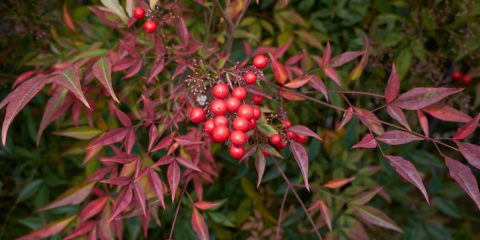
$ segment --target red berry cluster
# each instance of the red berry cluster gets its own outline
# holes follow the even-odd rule
[[[153,33],[156,31],[157,27],[157,23],[153,20],[151,19],[149,19],[145,21],[143,25],[144,30],[148,33]],[[134,18],[138,20],[141,20],[145,18],[146,12],[144,9],[140,7],[136,7],[134,10],[133,15]]]
[[[229,153],[232,157],[239,159],[243,157],[245,153],[244,145],[248,142],[249,135],[247,133],[257,127],[257,121],[261,116],[261,108],[248,104],[246,100],[248,95],[246,89],[240,86],[233,88],[230,95],[230,89],[225,83],[217,83],[212,90],[212,94],[215,98],[207,108],[213,117],[205,121],[207,113],[203,108],[197,107],[192,109],[190,113],[190,118],[192,122],[197,123],[205,122],[203,126],[205,132],[209,133],[213,141],[220,143],[225,142],[229,139],[230,145]],[[254,62],[254,66],[258,69],[264,69],[268,63],[266,57],[260,55],[255,57]],[[248,72],[243,75],[244,81],[248,84],[254,84],[258,78],[254,72]],[[253,95],[252,100],[255,105],[261,105],[263,101],[263,96]]]
[[[472,79],[470,75],[469,74],[465,74],[457,70],[456,70],[452,72],[452,78],[457,81],[458,81],[464,85],[469,85],[472,81]]]
[[[289,129],[292,125],[290,121],[286,119],[282,121],[283,132],[284,138],[282,138],[282,135],[278,134],[273,134],[269,139],[270,143],[279,149],[285,148],[286,146],[286,139],[292,141],[292,140],[296,141],[300,143],[304,143],[309,139],[305,136],[299,135],[289,130]]]

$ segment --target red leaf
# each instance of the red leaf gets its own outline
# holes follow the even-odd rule
[[[195,208],[201,209],[202,210],[206,210],[211,209],[217,207],[221,205],[220,203],[204,201],[198,201],[194,203]]]
[[[332,180],[327,182],[328,183],[323,184],[323,186],[329,188],[333,189],[337,189],[342,187],[347,184],[353,181],[357,177],[351,177],[347,178],[341,178]]]
[[[480,119],[480,112],[475,118],[470,121],[459,128],[453,137],[453,139],[458,140],[464,139],[469,137],[469,136],[473,134],[477,127],[479,123]]]
[[[304,147],[299,143],[295,141],[291,141],[290,144],[290,148],[293,155],[302,173],[304,179],[304,183],[307,190],[310,191],[310,188],[308,180],[308,164],[309,166],[308,160],[308,156],[306,151]]]
[[[141,70],[142,66],[142,61],[141,59],[137,59],[135,63],[128,71],[125,75],[124,78],[129,78],[134,76]]]
[[[293,89],[299,88],[303,86],[309,82],[313,77],[312,75],[306,75],[299,79],[295,79],[291,81],[290,81],[284,85],[285,87]]]
[[[184,146],[189,146],[202,144],[204,143],[203,141],[199,141],[192,137],[187,135],[181,135],[183,136],[179,136],[175,137],[175,140],[179,145]]]
[[[121,177],[114,177],[109,179],[101,180],[100,182],[102,183],[114,185],[119,186],[124,186],[128,184],[132,181],[129,177],[119,176]]]
[[[176,161],[173,161],[169,166],[167,172],[167,177],[170,187],[172,202],[173,202],[175,197],[178,186],[180,180],[180,176],[181,174],[180,169]]]
[[[417,114],[419,123],[422,129],[422,130],[427,138],[429,137],[429,125],[428,120],[424,113],[421,110],[417,110]]]
[[[101,57],[94,65],[93,63],[92,71],[94,75],[100,82],[105,88],[109,94],[113,99],[115,101],[119,104],[119,101],[114,92],[112,84],[112,65],[110,61],[105,57]]]
[[[403,109],[412,110],[416,110],[421,109],[436,103],[449,96],[456,93],[463,91],[463,89],[455,88],[430,88],[421,87],[412,89],[405,93],[399,96],[396,100],[392,102],[392,105],[399,107]]]
[[[122,141],[126,136],[130,129],[126,128],[117,128],[119,129],[114,129],[110,131],[103,134],[91,142],[87,148],[88,149],[90,149],[103,146],[108,145]]]
[[[200,240],[207,240],[209,239],[209,235],[208,228],[204,220],[204,219],[200,213],[196,208],[193,208],[192,217],[192,221],[191,219],[193,229],[197,235]]]
[[[12,88],[14,88],[25,81],[31,78],[34,74],[38,73],[38,71],[36,70],[29,70],[31,71],[27,71],[19,75],[15,80],[12,86]],[[33,77],[34,78],[40,78],[44,76],[45,75],[39,74]]]
[[[397,224],[382,212],[379,210],[372,207],[359,205],[355,207],[355,211],[360,218],[366,222],[374,225],[388,229],[389,229],[396,231],[401,232],[403,231],[399,228]]]
[[[171,80],[173,80],[177,77],[183,73],[187,70],[187,65],[184,63],[179,63],[176,68],[173,74],[172,75]]]
[[[68,69],[61,73],[54,76],[53,79],[56,83],[66,88],[78,98],[87,108],[91,109],[91,108],[82,91],[80,81],[80,75],[77,69],[71,68],[73,69]]]
[[[377,136],[377,140],[390,145],[399,145],[409,143],[415,141],[419,141],[424,139],[407,132],[398,130],[391,130],[393,131],[388,131],[378,137]]]
[[[149,213],[147,213],[146,199],[145,193],[142,186],[137,182],[135,183],[134,184],[134,191],[137,202],[139,204],[142,211],[143,216],[145,216]]]
[[[168,165],[172,163],[175,159],[174,157],[166,155],[166,156],[161,157],[156,163],[151,166],[152,170],[153,169],[159,166],[164,165]]]
[[[446,165],[449,170],[450,176],[459,184],[475,203],[480,210],[480,196],[479,189],[477,181],[470,168],[464,165],[458,161],[445,156],[444,158],[446,162]]]
[[[358,204],[359,204],[363,205],[367,203],[380,192],[384,189],[381,187],[377,187],[373,189],[359,194],[355,196],[353,201]]]
[[[266,164],[266,159],[262,151],[258,151],[257,149],[255,157],[255,166],[257,173],[257,188],[259,187],[264,175]]]
[[[277,83],[283,85],[287,82],[288,78],[288,76],[285,68],[273,55],[269,53],[270,58],[271,60],[271,64],[272,70],[274,74],[275,79]]]
[[[35,239],[46,238],[54,235],[59,233],[69,225],[75,218],[75,216],[70,217],[52,222],[28,234],[16,239],[17,240],[31,240]]]
[[[358,143],[352,146],[352,148],[367,148],[372,149],[370,148],[375,148],[377,147],[377,143],[373,135],[369,133],[370,134],[365,135]]]
[[[74,239],[87,234],[93,229],[96,224],[96,222],[94,221],[89,221],[79,225],[79,226],[66,237],[65,236],[64,240]]]
[[[363,55],[364,53],[364,51],[347,51],[330,59],[329,63],[328,63],[331,67],[335,68],[343,66],[343,65],[352,61],[358,57]]]
[[[315,138],[319,140],[320,142],[321,138],[317,134],[305,126],[301,125],[295,125],[288,129],[292,132],[298,135],[305,136],[307,136]]]
[[[480,169],[480,146],[468,143],[461,142],[457,141],[455,141],[455,142],[459,149],[462,154],[465,158],[470,164],[478,169]]]
[[[37,133],[36,144],[39,145],[40,138],[43,132],[47,127],[47,126],[55,120],[55,116],[63,103],[65,99],[66,93],[67,95],[67,90],[63,89],[57,89],[52,97],[48,101],[43,114]]]
[[[132,187],[131,185],[127,185],[129,186],[123,190],[118,197],[115,203],[114,208],[112,215],[108,221],[110,222],[114,219],[123,211],[129,206],[131,202],[133,197],[133,192]]]
[[[331,67],[325,67],[323,70],[327,77],[328,77],[334,81],[338,86],[341,86],[341,83],[337,74],[335,70]]]
[[[127,164],[132,162],[138,159],[138,155],[122,154],[120,155],[119,155],[111,157],[101,157],[100,160],[103,163],[112,163]]]
[[[322,80],[319,76],[313,76],[311,80],[307,83],[316,90],[322,93],[322,94],[328,102],[329,97],[328,95],[328,91],[323,81]]]
[[[291,45],[294,39],[294,37],[290,37],[289,41],[281,47],[277,48],[273,54],[274,57],[277,58],[277,59],[282,57]]]
[[[411,131],[411,129],[409,125],[406,117],[404,113],[400,108],[393,106],[387,106],[387,111],[388,115],[394,119],[407,129],[410,131]]]
[[[180,164],[185,167],[198,172],[202,172],[201,171],[192,161],[185,159],[181,157],[176,157],[175,160]]]
[[[379,119],[370,111],[365,109],[359,108],[354,108],[355,111],[360,120],[363,124],[364,125],[373,132],[379,135],[383,134],[384,130],[382,125]]]
[[[71,29],[72,31],[77,32],[77,31],[74,24],[72,19],[68,11],[66,4],[64,4],[63,7],[63,16],[64,22],[67,26],[67,27]]]
[[[321,200],[317,200],[319,201],[319,205],[321,213],[322,216],[328,227],[331,232],[332,230],[332,215],[329,208],[328,207],[325,203],[325,202]]]
[[[300,60],[304,59],[304,55],[305,56],[303,53],[299,53],[301,54],[294,55],[288,59],[287,60],[285,63],[285,65],[293,65],[300,61]]]
[[[389,160],[391,165],[396,171],[400,176],[415,186],[421,191],[425,198],[429,204],[429,200],[428,195],[420,175],[415,167],[410,161],[406,160],[401,157],[397,156],[386,155],[385,157]]]
[[[135,128],[131,128],[129,129],[124,141],[125,145],[126,152],[129,154],[130,154],[134,144],[135,144],[136,135],[135,134]]]
[[[163,189],[163,185],[161,181],[161,180],[157,174],[153,169],[149,168],[149,179],[150,185],[152,188],[157,198],[160,202],[160,204],[165,210],[164,194]]]
[[[352,118],[353,114],[353,108],[351,107],[349,107],[345,113],[344,111],[344,115],[342,121],[337,129],[341,129],[342,128],[348,123],[349,123]]]
[[[189,33],[184,20],[182,17],[179,17],[178,20],[178,31],[182,41],[183,41],[184,46],[188,46],[189,42]]]
[[[400,89],[400,85],[399,78],[396,68],[395,64],[392,64],[392,70],[389,78],[387,84],[385,91],[385,98],[388,105],[390,103],[398,97]]]
[[[90,194],[95,184],[95,182],[88,182],[90,183],[85,183],[79,186],[74,187],[70,189],[61,195],[52,202],[44,207],[39,210],[43,211],[63,206],[70,205],[75,205],[80,203],[86,199]]]
[[[281,93],[282,97],[288,100],[293,101],[301,101],[305,100],[305,98],[299,94],[295,92],[291,91],[293,92],[282,91]]]
[[[363,51],[364,53],[360,61],[351,72],[350,75],[350,80],[355,80],[359,78],[363,72],[364,69],[367,63],[369,56],[369,39],[366,37],[364,37],[364,43],[365,47]]]
[[[472,120],[472,117],[443,103],[437,103],[432,105],[431,105],[423,109],[422,110],[426,112],[433,117],[438,119],[441,120],[451,122],[468,122]]]
[[[329,42],[328,41],[324,52],[322,58],[322,63],[321,61],[322,68],[326,68],[325,67],[330,60],[331,56],[331,47]]]
[[[100,212],[104,207],[107,202],[108,198],[109,197],[102,197],[91,202],[84,207],[82,209],[78,214],[78,215],[80,222],[83,222],[94,216]]]
[[[155,39],[154,46],[157,57],[151,69],[149,76],[147,80],[147,83],[151,83],[151,82],[157,75],[163,71],[165,64],[165,48],[161,38],[157,37],[155,37]]]
[[[127,114],[126,114],[117,107],[114,103],[110,101],[109,103],[109,107],[111,111],[113,111],[124,127],[131,127],[132,125],[131,119],[129,118]]]
[[[153,145],[157,139],[159,134],[157,126],[155,124],[151,124],[149,128],[149,138],[148,151],[149,153],[152,149]]]

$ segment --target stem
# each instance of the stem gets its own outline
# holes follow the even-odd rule
[[[277,226],[276,230],[275,239],[279,240],[281,239],[280,235],[281,223],[283,219],[283,213],[286,201],[288,195],[289,189],[287,188],[284,194],[281,205],[280,212],[277,222]]]
[[[169,236],[168,240],[173,240],[173,233],[175,226],[177,218],[178,217],[180,208],[182,201],[181,201],[185,193],[188,183],[188,181],[187,181],[184,186],[181,194],[178,200],[178,204],[176,210],[172,224],[172,225]],[[176,193],[171,193],[174,194]]]

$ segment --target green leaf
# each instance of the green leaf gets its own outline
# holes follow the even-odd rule
[[[70,128],[59,131],[53,132],[54,135],[69,137],[82,140],[88,140],[92,139],[102,133],[102,131],[98,129],[94,128],[84,127],[72,127],[74,128]]]
[[[20,202],[31,197],[36,194],[40,187],[43,183],[43,181],[42,179],[38,179],[29,183],[24,187],[23,188],[19,194],[16,201],[19,202]]]
[[[124,10],[120,4],[118,0],[100,0],[104,6],[108,9],[113,13],[117,15],[122,21],[127,22],[128,20],[128,18]]]

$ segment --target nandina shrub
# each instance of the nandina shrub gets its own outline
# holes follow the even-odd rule
[[[252,51],[253,46],[244,43],[244,58],[237,62],[231,56],[235,41],[233,33],[249,7],[222,6],[217,0],[211,5],[202,2],[199,7],[216,11],[220,16],[208,20],[225,24],[225,29],[216,29],[226,42],[209,37],[206,33],[189,31],[188,22],[198,20],[189,9],[178,3],[142,2],[126,1],[126,10],[116,1],[103,1],[106,8],[92,7],[92,12],[114,31],[119,32],[118,41],[107,50],[95,46],[49,68],[30,71],[18,77],[11,92],[0,104],[6,111],[2,132],[2,144],[6,144],[8,130],[15,116],[42,90],[49,96],[37,133],[37,143],[41,144],[41,135],[55,121],[66,127],[53,134],[89,142],[80,147],[85,152],[84,163],[99,161],[99,167],[80,185],[71,189],[40,210],[45,211],[69,205],[80,205],[78,212],[40,228],[20,238],[25,239],[46,237],[65,232],[68,239],[83,236],[105,239],[121,238],[125,219],[140,218],[144,236],[147,237],[151,220],[159,224],[164,209],[173,207],[175,213],[165,237],[172,237],[180,207],[188,206],[192,228],[200,239],[209,239],[208,223],[202,213],[223,206],[217,199],[204,199],[204,191],[214,184],[221,184],[217,179],[221,163],[212,153],[212,147],[220,148],[242,164],[253,163],[257,174],[257,187],[261,185],[267,167],[275,168],[286,184],[275,228],[270,234],[272,238],[281,237],[285,202],[289,193],[297,200],[311,226],[309,233],[321,239],[324,231],[330,237],[340,236],[332,211],[332,203],[322,198],[313,199],[308,209],[298,191],[324,192],[328,189],[339,189],[353,181],[355,177],[330,179],[320,186],[310,186],[310,180],[317,177],[309,168],[309,155],[303,144],[307,141],[323,141],[318,132],[288,118],[295,111],[289,103],[311,102],[319,108],[329,108],[344,114],[336,128],[341,129],[356,118],[366,131],[353,148],[377,149],[402,178],[414,185],[429,203],[430,199],[418,170],[408,159],[385,152],[385,145],[393,146],[422,141],[429,142],[443,158],[451,176],[479,207],[480,199],[477,182],[469,166],[453,158],[462,155],[469,164],[478,169],[479,146],[463,141],[473,134],[479,124],[480,114],[472,117],[440,101],[463,89],[419,87],[401,93],[399,77],[393,64],[383,94],[349,90],[353,82],[361,77],[369,59],[369,39],[365,37],[363,50],[345,52],[332,57],[330,43],[326,43],[322,56],[306,50],[284,58],[292,42],[280,47],[259,47]],[[380,187],[365,186],[342,205],[350,217],[345,221],[347,237],[363,239],[366,235],[363,225],[381,227],[400,232],[401,227],[379,210],[365,204],[382,191]],[[430,132],[428,115],[439,120],[460,123],[458,130],[449,137],[435,137]],[[293,160],[303,180],[302,185],[291,181],[280,164]],[[369,110],[361,102],[373,97],[379,105]],[[347,77],[338,73],[348,66],[357,61]],[[332,81],[336,87],[328,89],[324,81]],[[319,211],[321,222],[312,218]],[[68,21],[68,27],[75,29],[74,22]],[[96,128],[105,130],[100,136]]]

